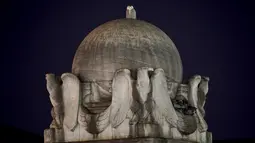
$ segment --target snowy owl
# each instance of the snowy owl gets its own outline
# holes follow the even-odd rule
[[[129,18],[136,19],[136,12],[133,6],[127,6],[126,13],[126,18]]]

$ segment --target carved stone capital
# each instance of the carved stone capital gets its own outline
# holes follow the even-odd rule
[[[203,118],[201,111],[204,105],[204,100],[207,98],[200,99],[198,95],[206,95],[208,87],[207,77],[203,79],[194,85],[196,77],[192,77],[188,84],[177,83],[172,81],[167,80],[163,69],[159,68],[156,69],[145,67],[137,69],[136,75],[131,75],[130,69],[121,69],[116,71],[112,80],[104,81],[90,81],[80,82],[77,76],[70,73],[66,73],[62,74],[60,83],[53,80],[56,76],[50,75],[47,79],[47,88],[52,99],[53,111],[52,113],[53,121],[50,129],[45,130],[45,142],[60,142],[81,141],[123,139],[134,139],[150,137],[151,138],[166,138],[176,140],[184,140],[198,142],[203,138],[207,139],[209,137],[203,137],[207,129],[207,125]],[[63,115],[59,113],[64,112]]]

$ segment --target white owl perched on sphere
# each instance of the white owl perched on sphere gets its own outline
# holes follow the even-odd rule
[[[136,19],[136,12],[133,6],[127,6],[126,13],[126,18]]]

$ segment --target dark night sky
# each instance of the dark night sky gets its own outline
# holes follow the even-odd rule
[[[9,125],[42,135],[44,129],[49,127],[51,120],[50,112],[51,106],[46,89],[45,74],[51,72],[59,75],[64,72],[70,72],[73,57],[78,46],[85,36],[93,29],[107,21],[125,17],[125,10],[127,5],[134,5],[138,18],[149,22],[155,25],[167,33],[177,46],[182,59],[185,78],[195,74],[205,75],[210,77],[210,88],[206,105],[206,119],[209,125],[209,131],[213,132],[214,139],[254,138],[255,119],[252,114],[255,114],[254,101],[255,99],[253,81],[254,71],[252,66],[254,66],[254,43],[252,37],[254,37],[254,14],[252,10],[252,4],[232,0],[221,2],[211,1],[174,1],[170,0],[166,1],[133,1],[135,2],[121,0],[117,1],[100,1],[96,0],[90,1],[45,1],[25,1],[13,2],[15,1],[2,2],[1,7],[1,33],[3,37],[1,39],[2,68],[1,72],[2,78],[1,86],[2,90],[1,97],[1,124]]]

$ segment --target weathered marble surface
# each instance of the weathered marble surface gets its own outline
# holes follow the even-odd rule
[[[52,74],[46,74],[47,88],[51,102],[53,107],[51,112],[53,120],[49,128],[44,131],[45,143],[58,142],[98,142],[103,143],[110,142],[165,143],[186,143],[191,142],[212,143],[212,137],[211,133],[207,131],[208,126],[204,119],[205,113],[204,107],[208,88],[209,78],[197,75],[191,77],[187,83],[182,83],[182,63],[177,49],[172,41],[165,33],[155,26],[144,21],[136,20],[136,12],[132,6],[128,6],[126,12],[126,18],[108,22],[100,26],[91,32],[83,41],[76,52],[73,62],[72,73],[64,73],[59,77]]]
[[[112,80],[113,77],[116,70],[123,68],[134,70],[142,67],[163,68],[168,79],[181,83],[183,74],[183,72],[181,59],[178,51],[172,40],[159,28],[145,21],[131,18],[124,18],[107,22],[99,26],[89,33],[78,47],[73,60],[72,71],[75,75],[77,75],[82,82],[95,80],[99,81],[106,80]]]
[[[135,139],[126,139],[112,140],[108,141],[110,140],[106,141],[108,140],[93,141],[83,142],[86,143],[195,143],[191,141],[179,140],[172,139],[156,138],[137,138]]]
[[[146,67],[137,68],[137,73],[134,78],[129,69],[121,69],[116,71],[112,81],[94,81],[85,83],[81,83],[77,76],[71,73],[63,73],[60,79],[52,74],[47,74],[46,77],[48,90],[52,99],[53,109],[58,105],[63,108],[57,112],[53,112],[53,122],[56,126],[51,125],[51,129],[45,130],[45,142],[79,141],[105,140],[143,137],[168,138],[198,142],[209,142],[211,139],[204,137],[207,129],[207,125],[203,118],[204,115],[203,108],[208,90],[208,84],[209,78],[203,77],[197,75],[191,78],[188,84],[183,84],[173,83],[167,80],[163,69],[159,68],[155,69]],[[110,104],[103,104],[106,100]],[[87,109],[89,103],[92,105]]]

